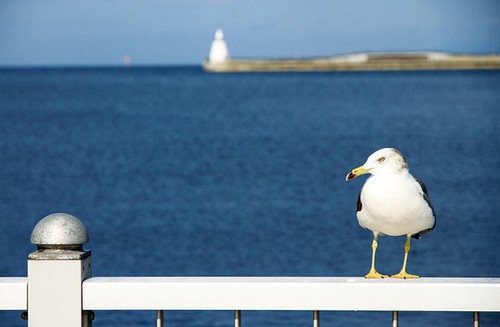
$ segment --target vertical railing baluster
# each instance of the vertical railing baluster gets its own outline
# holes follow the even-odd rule
[[[234,326],[237,327],[241,327],[241,311],[239,310],[235,310],[234,313]]]
[[[393,311],[392,314],[392,327],[398,327],[398,311]]]
[[[163,310],[157,310],[157,327],[164,327],[164,314]]]
[[[318,310],[314,310],[313,313],[313,327],[320,327],[320,314]]]
[[[473,312],[473,326],[475,327],[479,327],[480,325],[480,321],[479,312]]]

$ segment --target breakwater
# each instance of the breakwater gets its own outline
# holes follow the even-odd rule
[[[402,71],[425,70],[496,70],[500,69],[500,55],[458,55],[439,53],[434,53],[400,54],[397,53],[393,54],[359,54],[343,56],[322,58],[300,59],[232,59],[219,62],[204,61],[203,66],[204,70],[210,72],[288,72],[338,71]]]

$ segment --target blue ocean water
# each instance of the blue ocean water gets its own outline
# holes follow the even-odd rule
[[[382,147],[396,147],[406,155],[412,173],[425,181],[438,218],[435,231],[412,243],[407,271],[429,277],[500,277],[499,231],[499,155],[500,71],[236,74],[207,74],[197,67],[154,67],[148,68],[0,69],[0,276],[26,276],[26,258],[35,248],[29,241],[32,229],[41,218],[54,212],[67,212],[83,220],[91,239],[85,248],[93,251],[93,276],[363,276],[370,269],[372,234],[358,226],[355,214],[356,199],[364,178],[345,183],[347,171],[362,164],[368,155]],[[390,322],[390,312],[323,312],[321,326],[387,326]],[[245,326],[302,326],[311,324],[311,312],[242,312]],[[166,312],[167,326],[232,326],[232,312],[173,312]],[[470,326],[470,313],[400,313],[400,321],[407,326]],[[398,273],[402,262],[404,238],[381,237],[376,265],[382,273]],[[155,312],[97,312],[94,326],[153,326]],[[27,326],[17,312],[0,312],[1,326]],[[483,313],[482,320],[484,326],[500,325],[500,314]]]

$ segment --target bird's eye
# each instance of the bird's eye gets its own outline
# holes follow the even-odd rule
[[[385,157],[382,157],[378,159],[379,164],[380,163],[383,163],[385,161]]]

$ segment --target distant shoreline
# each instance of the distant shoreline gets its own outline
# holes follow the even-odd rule
[[[435,52],[417,52],[413,53],[365,53],[321,58],[299,59],[232,59],[221,62],[212,62],[208,60],[203,62],[204,71],[217,73],[230,72],[288,72],[341,71],[403,71],[426,70],[500,70],[500,55],[487,55],[455,54]]]
[[[202,69],[202,66],[198,63],[193,63],[191,64],[137,64],[126,67],[122,65],[107,64],[97,65],[51,65],[10,65],[0,66],[0,71],[19,70],[38,70],[42,71],[47,70],[121,70],[125,71],[129,70],[146,69],[144,70],[151,69]]]

